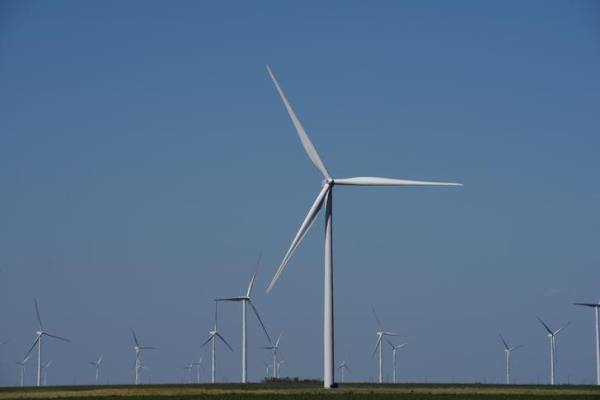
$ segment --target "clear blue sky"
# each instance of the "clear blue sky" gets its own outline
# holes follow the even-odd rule
[[[597,301],[600,297],[600,256],[598,252],[600,182],[600,6],[592,1],[402,2],[0,2],[0,337],[12,340],[0,349],[0,384],[17,384],[18,374],[14,361],[20,359],[35,337],[34,297],[38,297],[47,329],[71,338],[73,343],[48,342],[46,356],[53,361],[49,383],[91,382],[94,372],[86,363],[104,352],[106,380],[131,382],[133,353],[129,328],[135,328],[143,341],[160,349],[144,357],[152,382],[181,381],[185,362],[203,353],[199,347],[212,323],[212,297],[243,294],[259,250],[264,254],[255,300],[273,334],[285,329],[280,352],[286,363],[282,375],[322,377],[322,219],[317,222],[271,295],[263,292],[320,186],[321,178],[304,153],[263,65],[270,63],[328,167],[335,176],[371,175],[464,182],[461,189],[337,188],[335,223],[337,363],[344,357],[352,369],[349,379],[368,380],[377,370],[371,353],[376,337],[370,305],[375,305],[383,322],[409,344],[399,359],[401,380],[502,380],[504,351],[497,335],[501,331],[511,343],[527,346],[514,355],[514,379],[518,382],[548,380],[547,338],[534,317],[539,315],[553,325],[574,321],[558,340],[558,381],[588,382],[594,377],[592,313],[572,306],[572,301]],[[221,350],[219,379],[238,380],[240,351],[239,305],[222,306],[222,332],[236,348],[232,355]],[[268,356],[256,347],[266,344],[256,323],[250,320],[250,379],[261,379]],[[27,380],[33,383],[33,362]]]

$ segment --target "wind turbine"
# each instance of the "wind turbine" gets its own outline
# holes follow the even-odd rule
[[[140,370],[146,368],[141,365],[141,358],[140,360],[142,350],[155,350],[155,347],[147,346],[142,346],[139,341],[134,330],[132,328],[132,334],[134,341],[135,359],[134,363],[135,377],[135,383],[137,386],[140,382],[139,378],[139,374]]]
[[[265,379],[269,377],[269,372],[270,364],[267,364],[269,363],[263,361],[263,363],[266,369],[265,378]]]
[[[30,359],[30,355],[29,355],[21,361],[17,361],[16,364],[18,364],[20,367],[20,386],[23,387],[24,385],[24,377],[26,364],[29,359]]]
[[[218,331],[217,303],[215,300],[215,307],[214,326],[213,330],[209,330],[209,337],[202,345],[202,347],[211,342],[212,352],[212,358],[211,362],[212,366],[211,377],[211,383],[215,384],[216,372],[216,346],[217,338],[220,339],[233,353],[233,349],[230,345]]]
[[[272,343],[268,346],[261,347],[264,349],[273,350],[273,378],[277,378],[278,377],[278,373],[277,354],[278,353],[280,340],[283,333],[282,331],[278,337],[275,343]]]
[[[191,384],[192,382],[193,372],[193,368],[195,363],[191,362],[188,364],[187,364],[182,368],[187,371],[188,371],[188,383]]]
[[[400,345],[395,345],[390,341],[386,339],[386,341],[390,346],[392,349],[393,370],[393,381],[394,385],[396,382],[396,367],[397,363],[396,361],[397,351],[401,349],[406,346],[406,343],[398,344]]]
[[[46,386],[47,386],[47,376],[48,372],[47,371],[52,364],[52,359],[42,366],[43,378],[43,385]]]
[[[539,321],[543,326],[547,332],[550,340],[550,384],[554,386],[555,382],[556,356],[556,335],[560,332],[570,324],[570,321],[554,332],[541,318],[537,317]]]
[[[377,341],[373,352],[373,356],[378,350],[379,356],[379,384],[383,383],[383,345],[382,341],[384,336],[400,336],[396,333],[387,331],[383,328],[382,324],[377,315],[373,306],[371,308],[374,317],[380,330],[376,332],[377,336]]]
[[[520,345],[511,347],[508,344],[501,334],[499,336],[504,346],[506,357],[506,385],[510,384],[510,358],[512,351],[513,351],[524,346]]]
[[[202,365],[203,359],[204,358],[200,357],[198,362],[196,362],[192,363],[192,365],[197,367],[197,383],[200,384],[201,380],[200,375],[201,377],[201,370],[203,367],[203,363]]]
[[[345,360],[339,364],[338,369],[340,370],[341,378],[341,383],[344,383],[345,381],[345,373],[346,371],[350,373],[350,370]]]
[[[29,350],[26,354],[24,358],[28,358],[31,353],[37,344],[38,349],[37,366],[37,386],[41,386],[42,372],[42,340],[45,336],[61,340],[66,342],[70,342],[66,338],[55,335],[49,333],[44,330],[38,307],[37,299],[34,299],[35,308],[38,325],[38,331],[36,331],[36,338],[33,344]]]
[[[600,302],[598,303],[573,303],[576,305],[589,307],[593,308],[595,312],[596,344],[596,377],[597,385],[600,385]]]
[[[418,181],[373,177],[361,177],[338,179],[331,177],[329,173],[284,94],[269,66],[266,67],[291,119],[304,148],[310,159],[324,177],[321,189],[299,229],[267,289],[267,293],[273,288],[300,243],[312,225],[324,203],[326,207],[325,213],[324,302],[324,388],[334,387],[334,318],[333,285],[333,252],[332,229],[333,205],[333,189],[335,185],[366,186],[460,186],[455,183]]]
[[[103,359],[103,355],[100,355],[98,359],[95,361],[93,361],[89,362],[89,364],[95,367],[95,383],[98,384],[99,374],[100,365],[101,365]]]
[[[252,301],[251,296],[254,283],[257,271],[260,264],[261,255],[259,255],[257,262],[256,269],[252,276],[246,291],[245,295],[229,298],[220,298],[215,301],[228,301],[241,302],[242,306],[242,379],[242,383],[247,383],[247,310],[247,306],[249,304],[259,322],[270,344],[271,343],[271,339],[263,322],[260,317],[258,312]]]

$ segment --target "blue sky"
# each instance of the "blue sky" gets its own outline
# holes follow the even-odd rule
[[[321,178],[306,156],[263,66],[269,62],[333,176],[369,175],[464,182],[460,189],[337,188],[334,220],[337,363],[344,357],[354,372],[347,379],[367,380],[376,375],[376,361],[371,356],[376,326],[369,309],[373,303],[385,324],[409,344],[398,359],[401,380],[503,380],[503,350],[497,334],[525,347],[514,355],[514,378],[518,383],[548,380],[547,338],[535,318],[537,314],[554,326],[574,321],[559,339],[558,381],[588,382],[594,377],[592,313],[572,307],[572,302],[600,299],[599,212],[600,7],[592,1],[475,2],[84,2],[56,2],[3,2],[0,6],[0,199],[0,337],[11,341],[0,349],[0,384],[17,384],[18,374],[14,361],[21,358],[35,336],[33,297],[38,297],[47,328],[72,339],[72,344],[48,343],[46,356],[53,361],[49,383],[91,382],[94,371],[85,364],[103,352],[109,382],[131,382],[133,353],[129,329],[134,327],[142,340],[160,349],[145,357],[147,382],[181,381],[184,363],[204,353],[199,347],[212,323],[212,298],[243,294],[259,251],[264,252],[255,300],[273,334],[284,331],[281,352],[286,364],[281,374],[305,377],[322,376],[322,220],[315,224],[272,294],[264,295],[265,288],[320,186]],[[222,330],[237,352],[221,352],[219,379],[239,380],[239,306],[221,307]],[[256,348],[266,344],[255,321],[250,322],[250,380],[261,379],[268,356]]]

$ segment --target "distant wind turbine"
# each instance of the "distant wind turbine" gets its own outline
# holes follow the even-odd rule
[[[193,372],[194,364],[193,362],[189,362],[191,363],[185,365],[185,366],[182,368],[188,372],[188,383],[191,384],[193,379]]]
[[[201,381],[201,370],[203,367],[203,358],[201,357],[200,356],[199,361],[192,363],[193,366],[197,367],[197,383],[199,384]]]
[[[396,381],[396,372],[397,360],[396,362],[397,355],[397,351],[401,349],[406,346],[406,343],[404,343],[397,345],[394,344],[390,341],[386,339],[386,342],[391,346],[392,350],[392,354],[393,372],[393,382],[395,385]]]
[[[377,336],[377,341],[373,352],[373,356],[378,350],[379,358],[379,373],[378,382],[383,384],[383,345],[382,341],[385,336],[399,336],[398,334],[393,332],[385,331],[381,322],[377,315],[375,310],[373,306],[371,308],[374,317],[380,330],[376,332]]]
[[[209,337],[202,345],[202,347],[211,342],[212,352],[212,357],[211,364],[212,368],[211,373],[211,382],[213,385],[216,381],[216,345],[217,339],[221,340],[229,349],[229,350],[233,352],[233,349],[230,345],[225,339],[218,331],[218,311],[217,306],[218,302],[215,301],[214,327],[210,332],[209,330]]]
[[[69,343],[69,339],[48,333],[44,329],[40,315],[38,306],[37,299],[34,299],[35,308],[38,325],[38,331],[36,331],[36,338],[33,344],[23,359],[28,358],[28,357],[36,346],[36,344],[38,348],[37,367],[37,386],[41,386],[42,378],[42,339],[45,337],[49,337],[61,340]]]
[[[511,347],[508,344],[501,334],[499,336],[504,346],[506,358],[506,385],[510,384],[510,358],[512,351],[513,351],[524,346],[520,345]]]
[[[323,382],[325,388],[334,388],[334,314],[333,281],[333,251],[332,228],[333,202],[333,189],[335,185],[364,186],[461,186],[455,183],[418,181],[373,177],[362,177],[334,179],[329,173],[295,113],[284,94],[269,66],[267,66],[268,73],[290,117],[305,150],[310,159],[324,177],[321,189],[299,229],[266,291],[271,291],[297,248],[314,222],[321,208],[325,204],[325,228],[324,287],[324,375]]]
[[[144,346],[140,345],[140,343],[134,330],[132,328],[132,334],[134,342],[135,358],[134,364],[135,376],[134,380],[136,385],[140,384],[139,374],[141,369],[145,369],[141,363],[141,352],[144,350],[155,350],[155,347],[148,346]]]
[[[52,364],[52,359],[42,366],[43,378],[43,385],[46,386],[47,386],[47,378],[48,372],[47,372],[49,368]]]
[[[277,378],[278,376],[278,370],[277,355],[278,353],[280,340],[283,333],[282,331],[275,342],[276,343],[272,343],[268,346],[267,346],[262,347],[263,349],[272,350],[273,358],[273,378]]]
[[[98,359],[96,361],[92,361],[88,363],[93,366],[94,366],[95,370],[95,383],[98,384],[99,374],[100,366],[102,362],[103,358],[103,355],[100,355]]]
[[[269,376],[269,370],[270,366],[267,362],[263,362],[264,365],[266,369],[265,376],[265,378],[268,378]]]
[[[555,384],[556,355],[556,336],[565,328],[570,324],[570,321],[554,332],[541,318],[537,317],[537,318],[547,332],[550,340],[550,384],[553,385]]]
[[[350,374],[350,370],[345,360],[339,364],[338,368],[340,371],[341,379],[341,383],[344,383],[345,381],[345,372],[349,372]]]
[[[24,385],[24,377],[26,365],[27,361],[29,360],[31,356],[29,355],[21,361],[17,361],[16,364],[20,366],[20,386],[23,387]]]
[[[270,344],[271,339],[263,322],[255,306],[252,301],[251,296],[254,283],[259,265],[260,265],[261,255],[259,255],[257,262],[255,271],[251,278],[245,295],[236,297],[215,299],[218,301],[228,301],[241,302],[242,308],[242,365],[242,383],[247,383],[247,309],[247,305],[250,305],[266,336]]]
[[[596,384],[600,386],[600,302],[598,303],[575,303],[575,305],[590,307],[594,309],[595,313],[596,345]]]

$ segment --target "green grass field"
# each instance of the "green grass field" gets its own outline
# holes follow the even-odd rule
[[[73,386],[37,388],[0,388],[0,400],[27,399],[67,399],[72,400],[97,398],[99,400],[111,399],[122,400],[132,399],[178,400],[207,399],[242,399],[247,398],[255,400],[294,399],[299,400],[333,398],[341,396],[345,399],[403,399],[407,400],[418,399],[464,399],[473,400],[480,399],[491,400],[512,399],[516,400],[539,399],[573,400],[578,399],[600,399],[600,388],[592,386],[527,386],[412,384],[386,385],[364,384],[345,384],[334,390],[325,390],[314,384],[251,384],[243,386],[236,384],[224,384],[220,385],[154,385],[132,386]]]

